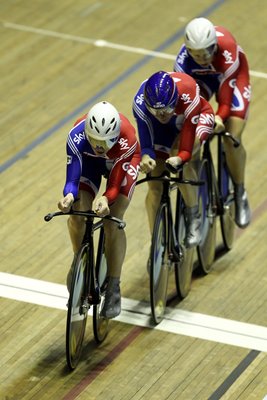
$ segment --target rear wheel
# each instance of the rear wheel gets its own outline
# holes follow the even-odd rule
[[[75,369],[79,361],[81,354],[86,325],[87,317],[89,308],[88,297],[86,273],[88,254],[88,245],[84,245],[81,249],[77,257],[76,263],[74,267],[68,304],[66,331],[66,353],[67,365],[71,370]]]
[[[194,248],[187,248],[184,243],[185,243],[186,234],[184,208],[184,204],[182,200],[180,192],[177,195],[176,215],[176,219],[175,228],[178,235],[179,249],[176,249],[176,253],[178,253],[178,259],[175,263],[175,279],[177,294],[181,299],[185,298],[188,294],[191,288],[192,273],[193,269],[194,252]]]
[[[169,261],[167,238],[167,203],[160,204],[160,205],[156,215],[152,238],[150,260],[150,297],[152,316],[155,324],[158,324],[162,319],[165,311],[167,298],[168,277],[170,268]]]
[[[220,218],[221,229],[223,242],[224,246],[226,250],[230,250],[233,246],[235,230],[235,213],[234,190],[234,186],[231,178],[228,171],[225,158],[225,154],[223,151],[222,158],[222,164],[221,187],[220,189],[222,194],[223,204],[223,212]]]
[[[105,289],[105,283],[107,272],[107,265],[106,258],[104,252],[104,229],[102,226],[100,233],[98,247],[96,265],[96,277],[100,290],[100,303],[93,306],[93,326],[94,336],[97,343],[101,343],[106,337],[108,333],[108,327],[109,319],[105,318],[100,315],[104,303]]]
[[[212,267],[215,258],[216,244],[216,216],[215,209],[216,205],[215,192],[213,177],[209,175],[208,164],[208,160],[203,160],[200,169],[199,179],[205,183],[199,187],[199,204],[202,224],[201,225],[201,239],[200,243],[197,247],[198,258],[199,264],[198,271],[205,275],[209,273]]]

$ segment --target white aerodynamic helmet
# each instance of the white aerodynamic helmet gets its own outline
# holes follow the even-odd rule
[[[93,106],[88,113],[86,118],[85,125],[85,133],[88,140],[91,145],[96,152],[104,153],[111,149],[117,141],[120,133],[120,128],[121,122],[119,114],[115,107],[109,103],[105,101],[101,101]]]
[[[185,44],[186,48],[194,50],[206,49],[217,44],[216,30],[214,26],[208,19],[200,17],[201,18],[196,18],[190,21],[185,28],[184,39]]]

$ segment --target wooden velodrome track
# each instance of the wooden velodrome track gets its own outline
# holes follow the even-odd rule
[[[266,30],[267,4],[262,0],[247,2],[242,0],[228,1],[194,0],[181,2],[168,0],[125,1],[61,0],[15,0],[0,2],[1,143],[0,149],[1,169],[1,194],[0,351],[0,400],[42,399],[131,400],[147,399],[158,400],[252,399],[261,400],[267,395],[267,339],[266,314],[267,292],[267,241],[266,225],[267,221],[266,106],[267,99]],[[245,231],[237,230],[234,248],[215,262],[213,271],[207,276],[193,279],[191,291],[185,300],[170,302],[165,319],[155,329],[150,325],[149,290],[146,263],[150,240],[144,206],[146,187],[137,187],[130,207],[126,215],[128,247],[122,278],[123,310],[120,317],[111,322],[109,336],[99,348],[94,342],[90,316],[87,325],[86,344],[81,362],[73,374],[67,371],[65,360],[65,329],[67,292],[65,286],[65,278],[72,256],[65,218],[57,219],[48,224],[43,221],[45,213],[55,210],[65,180],[65,141],[68,131],[77,117],[88,110],[95,102],[105,99],[111,102],[134,122],[131,110],[132,99],[141,82],[158,69],[171,70],[175,56],[182,42],[182,33],[187,20],[200,15],[208,17],[215,23],[227,26],[235,35],[246,52],[250,63],[253,94],[250,117],[244,137],[248,154],[246,180],[253,216],[252,224]]]

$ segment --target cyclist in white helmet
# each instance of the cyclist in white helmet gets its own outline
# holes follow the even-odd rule
[[[71,209],[84,211],[93,208],[98,215],[103,216],[110,214],[118,218],[123,219],[124,214],[130,202],[138,175],[140,159],[140,148],[136,136],[134,128],[127,118],[116,110],[114,106],[103,100],[91,108],[89,112],[76,121],[67,138],[67,166],[66,181],[63,192],[64,197],[59,201],[58,206],[63,212],[67,212]],[[105,233],[105,253],[107,260],[107,289],[102,314],[105,318],[114,318],[121,312],[120,279],[122,266],[126,251],[126,239],[124,230],[114,229],[114,225],[106,220],[104,225]],[[84,217],[69,216],[68,227],[74,254],[73,262],[67,277],[67,287],[70,288],[73,266],[84,235],[85,228]],[[103,176],[107,177],[106,189],[102,195],[96,198]]]
[[[242,142],[242,134],[247,121],[251,95],[251,91],[248,62],[244,52],[230,32],[222,26],[214,26],[207,18],[195,18],[189,22],[185,29],[184,42],[177,56],[174,67],[174,71],[188,73],[196,80],[201,89],[201,95],[209,101],[214,94],[218,106],[215,117],[215,126],[214,131],[219,133],[226,129],[241,141],[241,145],[236,149],[232,142],[226,139],[224,143],[226,151],[226,158],[228,167],[235,186],[235,203],[236,207],[235,222],[240,228],[244,228],[250,223],[251,215],[247,194],[244,186],[245,176],[246,152]]]

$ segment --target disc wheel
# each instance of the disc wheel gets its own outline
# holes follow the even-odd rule
[[[86,244],[79,253],[74,268],[70,292],[68,304],[66,331],[66,356],[67,364],[70,370],[74,370],[78,363],[81,355],[86,325],[89,306],[88,301],[86,287],[86,268],[88,253],[88,247]]]
[[[213,263],[215,258],[216,244],[216,215],[215,211],[216,207],[216,200],[214,194],[215,192],[213,180],[209,173],[208,167],[207,160],[203,160],[202,164],[201,164],[199,176],[200,176],[200,180],[205,183],[199,187],[199,206],[201,217],[201,241],[197,247],[197,251],[199,264],[197,271],[205,275],[211,271]]]
[[[234,192],[234,188],[232,180],[229,174],[225,159],[225,156],[223,156],[222,170],[221,183],[221,190],[223,202],[223,212],[220,217],[220,221],[222,237],[224,246],[227,251],[231,250],[233,246],[234,239],[235,233],[235,211]]]
[[[97,280],[100,290],[100,303],[93,306],[93,330],[95,339],[98,344],[104,341],[108,333],[108,329],[109,319],[105,318],[100,315],[104,303],[105,291],[105,284],[107,272],[107,265],[106,258],[104,252],[104,231],[101,227],[100,238],[99,237],[98,251],[96,265],[96,276]]]
[[[156,215],[152,238],[150,260],[150,297],[152,316],[154,323],[158,324],[163,318],[166,306],[169,269],[169,267],[167,237],[167,203],[160,204],[160,205]]]
[[[184,207],[183,202],[179,194],[180,199],[177,205],[176,213],[178,213],[176,220],[176,231],[178,235],[179,247],[178,252],[178,260],[175,264],[175,279],[177,294],[181,299],[185,298],[188,294],[191,288],[192,273],[193,269],[194,253],[194,248],[187,248],[185,245],[186,231],[185,224]]]

